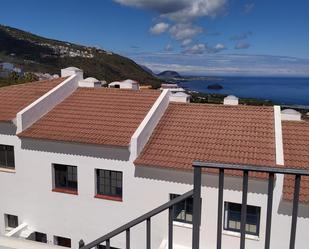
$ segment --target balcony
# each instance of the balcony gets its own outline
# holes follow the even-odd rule
[[[294,192],[292,208],[292,213],[289,243],[286,248],[295,249],[295,245],[297,222],[299,203],[301,176],[309,176],[309,171],[307,170],[283,167],[266,167],[246,165],[222,164],[198,162],[194,162],[193,166],[194,172],[194,186],[192,190],[160,206],[145,214],[86,245],[85,245],[81,239],[80,246],[81,249],[88,249],[95,248],[99,245],[105,243],[105,247],[108,249],[112,248],[111,242],[114,237],[125,232],[126,245],[126,249],[130,249],[130,229],[142,223],[146,223],[146,229],[145,233],[146,239],[145,249],[151,249],[151,221],[153,217],[165,211],[168,211],[168,234],[167,249],[177,249],[173,242],[173,207],[177,204],[193,196],[193,217],[192,240],[192,249],[200,249],[200,240],[208,238],[200,235],[201,213],[201,182],[203,169],[214,169],[219,172],[218,183],[218,205],[216,249],[222,249],[223,205],[224,182],[225,172],[229,170],[238,171],[242,176],[242,198],[241,211],[240,234],[239,238],[240,242],[240,249],[246,249],[246,233],[247,203],[249,179],[249,173],[254,172],[266,174],[268,182],[267,203],[266,228],[265,234],[264,249],[270,249],[273,202],[273,196],[275,175],[279,174],[284,175],[292,175],[295,179]]]

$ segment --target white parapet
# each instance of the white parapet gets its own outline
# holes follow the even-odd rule
[[[78,85],[79,75],[72,75],[54,88],[26,107],[24,109],[17,113],[16,120],[17,131],[16,132],[17,134],[21,132],[29,127],[39,119],[51,110],[58,104],[64,100],[64,99],[70,95],[77,89]]]
[[[131,138],[130,149],[131,155],[130,160],[133,161],[136,159],[141,152],[148,141],[153,131],[163,115],[168,106],[169,102],[170,95],[170,91],[166,89],[162,92],[144,119]]]
[[[281,110],[280,106],[274,106],[274,114],[275,132],[275,137],[276,155],[276,164],[279,165],[284,165],[284,157],[283,146],[282,127],[282,123]]]

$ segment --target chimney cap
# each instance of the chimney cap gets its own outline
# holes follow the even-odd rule
[[[232,100],[238,100],[238,98],[234,95],[227,95],[229,96],[225,97],[225,99]]]
[[[95,82],[99,82],[99,80],[93,77],[89,77],[83,80],[86,82],[92,83]]]
[[[82,71],[82,70],[76,67],[68,67],[63,69],[66,69],[64,70],[77,71]]]
[[[224,105],[238,105],[239,103],[239,98],[233,95],[229,95],[223,99],[225,100],[223,101]]]
[[[293,109],[286,109],[281,111],[281,118],[282,120],[291,121],[301,121],[301,113]]]

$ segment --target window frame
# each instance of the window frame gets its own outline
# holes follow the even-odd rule
[[[255,225],[256,227],[256,232],[251,232],[246,230],[245,234],[247,235],[251,235],[259,237],[260,231],[260,225],[261,211],[261,207],[257,206],[249,205],[247,205],[247,211],[246,223],[246,227],[247,229],[247,225]],[[240,233],[240,229],[235,228],[231,228],[229,225],[230,217],[229,219],[230,214],[230,210],[229,208],[231,204],[234,205],[239,205],[240,209],[239,214],[239,221],[238,220],[234,222],[242,222],[241,221],[241,208],[242,204],[238,203],[230,202],[226,201],[225,203],[224,201],[224,224],[223,229],[227,231],[230,231]],[[253,224],[254,223],[248,223],[248,215],[253,215],[247,212],[251,208],[254,208],[256,211],[255,215],[256,215],[257,222]]]
[[[47,243],[48,239],[47,241],[47,234],[45,233],[40,232],[36,231],[34,233],[34,241],[41,243]],[[38,239],[40,236],[41,240]]]
[[[190,197],[185,200],[173,206],[173,221],[175,222],[179,222],[181,223],[193,225],[193,197]],[[184,212],[185,219],[178,219],[177,217],[175,207],[178,205],[180,205],[183,204],[185,208],[184,210],[185,214]],[[187,207],[189,206],[191,206],[187,203],[190,198],[192,199],[191,211],[192,213],[191,215],[192,219],[191,221],[187,220],[187,216],[189,212],[188,213]],[[175,198],[180,196],[181,195],[177,194],[170,193],[170,200],[174,199]]]
[[[65,247],[71,248],[72,246],[72,239],[70,238],[65,237],[61,236],[58,236],[54,235],[54,245]],[[59,239],[65,241],[63,240],[67,240],[69,242],[70,246],[62,245],[64,244],[59,245]]]
[[[3,152],[4,154],[4,164],[0,162],[0,168],[15,170],[15,147],[12,145],[0,144],[0,153]],[[10,157],[12,160],[12,165],[9,161]],[[11,157],[8,155],[11,151],[12,154]]]
[[[10,230],[14,229],[19,226],[19,220],[17,215],[8,214],[4,214],[5,220],[5,228],[6,230]],[[16,223],[16,226],[10,226],[10,217],[15,218],[16,218],[16,221],[13,222]]]
[[[53,191],[55,192],[59,192],[71,194],[78,194],[78,171],[77,166],[63,164],[59,164],[55,163],[54,165],[53,163]],[[64,180],[59,178],[64,177]],[[69,186],[73,184],[75,186]],[[63,169],[60,168],[63,167]]]
[[[122,171],[118,171],[105,169],[95,169],[95,178],[96,182],[95,187],[95,197],[98,198],[117,201],[122,201],[123,197],[123,173]],[[116,194],[112,194],[112,190],[114,187]],[[120,188],[120,194],[117,194],[117,188]],[[104,190],[108,187],[109,191]],[[115,174],[115,177],[112,177],[112,174]]]

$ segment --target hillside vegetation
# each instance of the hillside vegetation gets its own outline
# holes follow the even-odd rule
[[[59,74],[61,68],[72,66],[80,68],[84,70],[85,77],[91,76],[109,82],[119,80],[124,80],[130,78],[138,81],[142,84],[150,84],[155,88],[160,86],[161,81],[146,71],[132,60],[122,56],[100,49],[92,47],[88,47],[66,42],[44,38],[15,28],[0,25],[0,60],[13,63],[28,72],[37,72],[55,74]]]

